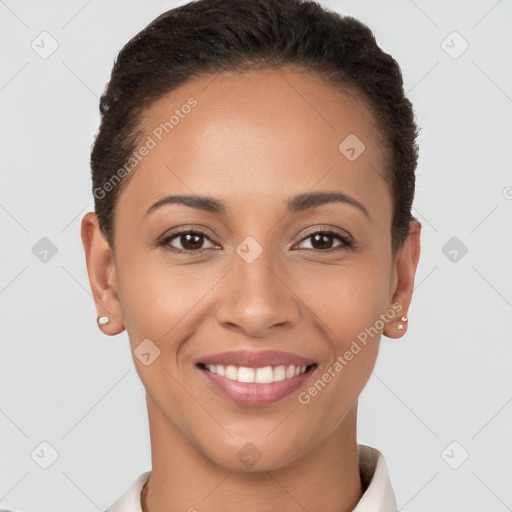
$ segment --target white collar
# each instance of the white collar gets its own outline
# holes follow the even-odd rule
[[[364,493],[353,512],[374,512],[377,510],[380,512],[397,512],[397,506],[395,496],[390,481],[386,462],[383,455],[376,449],[366,445],[358,445],[359,453],[359,467],[363,488],[367,488]],[[138,477],[121,497],[104,512],[142,512],[141,503],[141,492],[145,484],[148,480],[151,472],[147,471]]]

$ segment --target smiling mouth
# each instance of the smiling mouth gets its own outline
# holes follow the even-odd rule
[[[214,392],[219,396],[237,405],[245,407],[266,407],[291,397],[301,388],[314,372],[318,366],[317,364],[302,358],[293,358],[297,364],[293,364],[289,361],[284,364],[271,363],[267,360],[259,362],[260,367],[256,361],[249,361],[243,356],[236,362],[239,364],[221,364],[217,361],[211,360],[206,363],[197,363],[196,366]],[[236,363],[232,359],[229,363]]]
[[[210,388],[223,398],[238,405],[246,407],[262,407],[269,406],[292,396],[304,385],[318,367],[315,361],[292,353],[274,350],[259,351],[243,350],[234,350],[206,356],[196,362],[196,367]]]
[[[302,366],[292,365],[262,366],[264,367],[249,367],[230,365],[211,364],[199,363],[196,365],[201,369],[211,374],[220,376],[232,381],[236,381],[242,383],[268,384],[292,379],[313,370],[317,367],[316,363]]]

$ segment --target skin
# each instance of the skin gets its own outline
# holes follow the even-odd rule
[[[356,428],[358,398],[375,365],[381,334],[397,339],[407,331],[397,329],[402,315],[407,317],[420,250],[420,223],[412,221],[408,238],[393,257],[391,243],[392,195],[384,178],[382,145],[372,116],[362,100],[322,82],[318,77],[287,68],[206,76],[187,83],[154,103],[140,122],[146,137],[192,96],[199,104],[137,165],[115,209],[114,253],[101,234],[96,215],[90,211],[82,219],[82,236],[90,282],[98,313],[112,318],[101,330],[111,336],[127,330],[133,352],[142,341],[149,338],[161,354],[147,367],[134,354],[134,364],[146,391],[152,450],[152,474],[141,495],[144,512],[197,511],[307,511],[338,512],[353,510],[363,493],[358,468]],[[313,360],[319,365],[299,391],[307,390],[349,347],[359,334],[394,304],[403,308],[306,406],[299,403],[296,392],[274,404],[263,407],[245,407],[225,400],[208,383],[194,363],[204,356],[235,349],[287,351]],[[315,191],[342,192],[365,206],[369,217],[350,204],[328,203],[305,211],[287,212],[287,200],[293,196]],[[227,209],[226,216],[171,203],[144,215],[150,205],[172,193],[216,197]],[[175,227],[200,228],[208,235],[191,246],[179,235],[162,248],[156,244]],[[356,160],[350,162],[337,148],[349,134],[356,134],[366,148]],[[260,256],[249,264],[235,250],[250,235],[264,249]],[[322,245],[310,236],[329,228],[351,237],[356,245],[349,249],[335,236]],[[236,455],[247,442],[255,446],[262,457],[249,468]],[[170,249],[180,249],[203,250],[202,254],[175,254]]]

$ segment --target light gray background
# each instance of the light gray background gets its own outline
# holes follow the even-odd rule
[[[512,70],[512,3],[506,0],[456,1],[399,0],[393,1],[323,1],[326,6],[359,18],[373,29],[380,45],[398,60],[422,130],[415,213],[423,224],[422,250],[407,335],[400,340],[382,339],[380,355],[374,374],[360,399],[359,442],[379,448],[385,455],[400,510],[408,512],[497,512],[512,510],[512,348],[512,228]],[[150,445],[143,388],[134,369],[126,333],[110,339],[97,329],[79,231],[81,216],[93,208],[88,165],[90,146],[99,121],[98,99],[108,79],[114,58],[125,42],[161,12],[184,2],[91,0],[43,1],[0,0],[0,127],[1,153],[0,213],[1,247],[0,301],[1,321],[0,386],[0,506],[21,511],[101,511],[118,498],[138,475],[150,468]],[[31,249],[43,237],[49,238],[59,251],[43,263]],[[45,60],[31,48],[32,41],[49,50],[51,40],[40,41],[47,30],[60,46]],[[465,256],[460,252],[444,255],[442,248],[454,236],[469,249]],[[39,445],[46,440],[59,455],[47,470],[37,464],[51,461],[51,448]],[[457,31],[470,47],[455,59],[465,43],[451,32]]]

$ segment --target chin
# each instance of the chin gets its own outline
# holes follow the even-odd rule
[[[267,440],[258,440],[253,442],[247,437],[244,439],[239,439],[235,443],[231,438],[228,446],[216,445],[221,449],[215,453],[205,454],[215,465],[219,466],[231,471],[239,473],[254,473],[277,470],[290,464],[299,457],[299,453],[297,449],[296,443],[287,445],[286,440],[274,439],[271,443]]]

